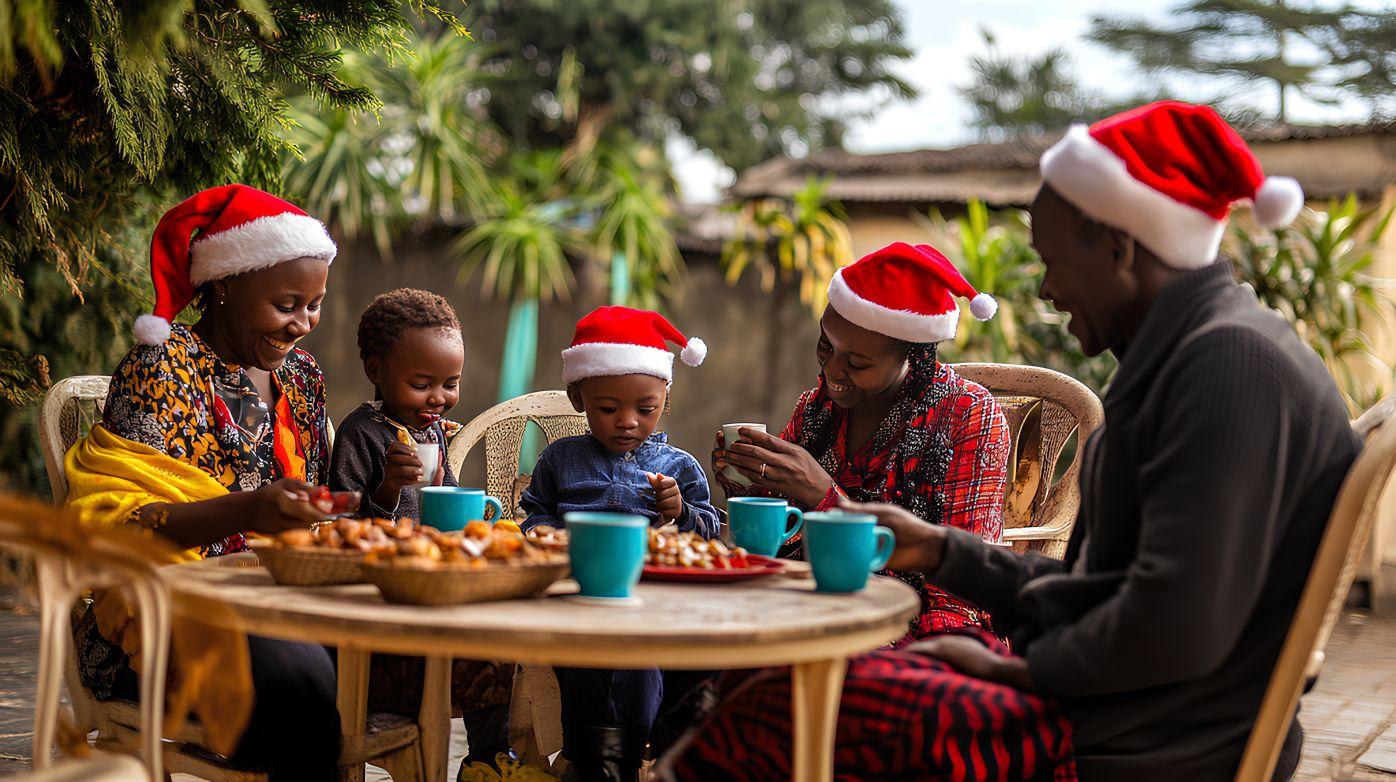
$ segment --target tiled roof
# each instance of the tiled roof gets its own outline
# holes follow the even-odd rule
[[[932,149],[872,154],[858,154],[836,149],[818,151],[802,159],[776,158],[743,171],[730,191],[736,198],[787,197],[810,176],[832,178],[827,195],[845,202],[925,202],[962,201],[973,195],[995,205],[1026,204],[1038,187],[1037,166],[1041,154],[1060,138],[1060,133],[1027,137],[999,143],[980,143],[949,149]],[[1281,125],[1241,130],[1244,138],[1253,143],[1317,140],[1367,135],[1396,135],[1396,121],[1359,124],[1317,126]]]

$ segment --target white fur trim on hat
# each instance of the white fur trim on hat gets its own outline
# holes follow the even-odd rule
[[[707,356],[708,350],[705,342],[699,338],[689,338],[686,345],[680,353],[680,359],[687,365],[693,367],[701,365]]]
[[[1130,175],[1124,162],[1088,133],[1086,126],[1077,124],[1069,130],[1065,137],[1043,155],[1041,169],[1043,181],[1093,219],[1125,231],[1144,244],[1170,266],[1180,269],[1200,269],[1215,261],[1226,223],[1152,189]]]
[[[672,381],[672,369],[674,354],[667,350],[632,344],[591,342],[572,346],[562,351],[563,367],[562,380],[568,385],[590,377],[644,374],[657,377],[668,382]]]
[[[832,276],[828,290],[828,301],[840,315],[860,327],[895,338],[915,343],[938,342],[954,338],[959,320],[958,310],[934,315],[926,315],[908,311],[893,310],[860,297],[847,285],[841,268]]]
[[[170,322],[158,316],[151,314],[143,314],[136,319],[133,329],[135,337],[141,344],[150,345],[160,345],[169,338],[171,331],[171,326]]]
[[[306,257],[319,258],[331,263],[338,250],[323,224],[311,216],[283,213],[259,218],[195,241],[190,248],[190,281],[196,287],[204,283],[274,266],[280,263]]]
[[[1256,194],[1253,205],[1254,215],[1260,227],[1269,230],[1277,229],[1289,225],[1298,215],[1304,204],[1304,196],[1301,186],[1294,178],[1280,176],[1271,176],[1266,178]]]

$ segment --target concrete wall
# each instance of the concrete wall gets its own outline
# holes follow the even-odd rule
[[[688,278],[679,300],[666,313],[687,335],[703,337],[711,349],[704,365],[695,369],[676,362],[671,415],[664,424],[673,442],[707,464],[714,433],[725,421],[765,421],[773,430],[784,426],[799,392],[813,384],[818,373],[814,355],[818,329],[816,321],[792,291],[766,294],[750,273],[736,287],[726,287],[713,258],[695,258],[688,261]],[[392,263],[380,261],[369,244],[345,243],[332,268],[329,289],[318,328],[302,344],[319,359],[326,374],[330,417],[335,423],[373,394],[357,354],[356,332],[359,315],[374,295],[395,287],[419,287],[447,296],[462,321],[467,353],[461,400],[450,417],[463,423],[498,401],[499,367],[509,307],[481,297],[478,276],[458,283],[456,265],[445,252],[449,234],[435,233],[399,242]],[[561,388],[559,352],[569,344],[577,317],[603,301],[576,301],[545,306],[541,309],[536,390]],[[484,485],[483,460],[472,456],[461,479],[467,485]]]

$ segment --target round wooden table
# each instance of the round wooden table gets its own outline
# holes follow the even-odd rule
[[[601,606],[570,599],[576,583],[564,579],[543,598],[446,607],[417,607],[384,603],[374,586],[366,584],[325,587],[277,586],[260,566],[228,567],[250,561],[239,555],[166,567],[161,571],[171,590],[176,612],[197,616],[210,601],[230,606],[247,633],[337,646],[340,672],[339,697],[346,742],[363,733],[369,653],[380,652],[427,657],[427,684],[421,720],[427,779],[445,780],[449,730],[449,659],[509,660],[572,667],[706,669],[750,668],[789,664],[793,666],[794,779],[800,782],[826,782],[831,779],[834,730],[847,658],[900,638],[920,604],[915,592],[897,579],[873,578],[863,592],[846,596],[815,593],[811,579],[772,577],[747,582],[707,585],[640,583],[637,606]]]

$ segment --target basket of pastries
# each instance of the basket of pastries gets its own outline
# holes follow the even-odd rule
[[[406,519],[397,522],[386,519],[359,520],[343,518],[320,523],[309,529],[297,529],[283,532],[269,540],[259,541],[253,547],[261,564],[267,568],[276,583],[285,585],[316,586],[355,583],[365,580],[361,566],[366,556],[372,553],[396,549],[396,542],[413,536],[415,532],[412,522]]]
[[[416,535],[395,541],[392,549],[372,553],[366,557],[363,569],[366,579],[375,584],[388,602],[418,605],[450,605],[520,598],[539,594],[568,572],[567,555],[533,545],[513,522],[502,520],[494,525],[481,521],[471,521],[463,531],[443,533],[429,527],[419,527]]]

